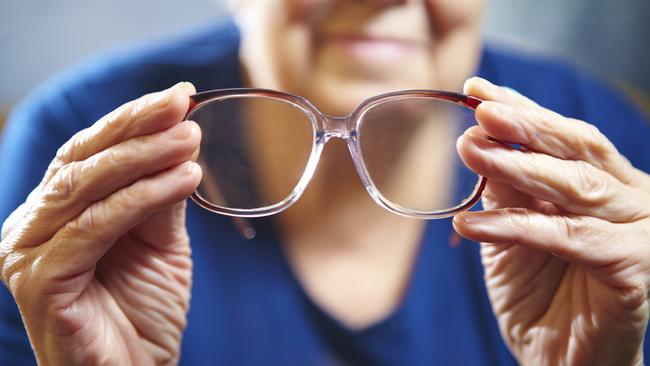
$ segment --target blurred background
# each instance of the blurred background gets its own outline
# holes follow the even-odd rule
[[[114,0],[110,1],[64,0],[51,1],[37,0],[0,0],[0,125],[11,107],[45,79],[64,68],[106,48],[161,38],[187,28],[225,16],[224,0]],[[639,100],[650,94],[650,0],[487,0],[487,13],[484,30],[488,42],[533,53],[541,53],[563,58],[615,83]]]

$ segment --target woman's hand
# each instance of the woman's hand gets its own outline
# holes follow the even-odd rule
[[[185,325],[191,284],[191,266],[189,240],[185,227],[184,201],[200,182],[201,171],[191,160],[200,143],[200,130],[194,122],[181,122],[189,106],[189,97],[195,90],[190,83],[182,83],[165,91],[148,95],[124,105],[73,137],[60,149],[40,184],[3,225],[0,247],[0,276],[16,300],[39,363],[49,365],[136,365],[173,364],[178,361],[181,336]]]
[[[461,235],[480,242],[488,292],[505,340],[522,365],[630,365],[643,363],[642,345],[649,314],[648,293],[650,286],[650,176],[634,168],[596,128],[582,121],[567,118],[546,109],[512,91],[476,78],[466,82],[466,93],[485,100],[475,112],[479,125],[469,129],[458,142],[459,153],[469,168],[489,179],[483,198],[485,212],[465,212],[455,217],[454,226]],[[493,140],[489,136],[499,141],[521,145],[521,150]]]

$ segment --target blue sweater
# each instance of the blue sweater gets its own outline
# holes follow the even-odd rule
[[[395,311],[386,318],[362,330],[351,330],[330,316],[308,297],[291,270],[269,220],[259,219],[254,223],[259,235],[249,242],[240,238],[228,218],[212,214],[189,203],[188,224],[193,246],[194,278],[191,307],[182,345],[181,365],[322,365],[345,364],[410,365],[506,365],[515,364],[500,335],[486,293],[477,245],[464,241],[457,247],[450,246],[451,220],[436,220],[429,222],[405,295]],[[207,27],[162,44],[105,55],[61,75],[40,88],[15,109],[9,120],[0,149],[0,222],[4,220],[39,182],[58,147],[77,131],[86,127],[121,104],[144,94],[166,88],[179,81],[191,81],[201,90],[242,86],[238,60],[239,32],[232,22],[225,22]],[[650,126],[639,112],[605,86],[560,64],[509,55],[486,48],[477,74],[498,84],[506,85],[559,113],[595,123],[638,168],[650,172]],[[4,288],[0,290],[0,365],[29,365],[36,364],[19,315],[10,294]]]

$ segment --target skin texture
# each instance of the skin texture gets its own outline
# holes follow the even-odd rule
[[[325,0],[233,0],[230,5],[243,32],[241,56],[244,70],[251,85],[282,90],[305,96],[316,104],[323,112],[334,115],[345,115],[364,99],[385,92],[403,89],[432,88],[458,91],[465,80],[476,68],[480,54],[480,28],[483,9],[483,0],[446,1],[442,0],[381,0],[359,1]]]
[[[648,297],[650,266],[650,176],[634,168],[600,132],[585,122],[564,117],[541,107],[523,96],[480,79],[470,79],[465,86],[466,93],[487,100],[475,111],[479,125],[468,130],[458,141],[458,149],[465,163],[473,170],[489,179],[483,198],[485,211],[464,213],[454,217],[454,226],[461,235],[481,243],[481,253],[490,297],[503,337],[522,365],[627,365],[643,363],[642,345],[649,314]],[[524,146],[520,151],[490,139],[486,136]]]
[[[166,91],[145,96],[118,109],[76,135],[61,148],[39,185],[3,225],[0,252],[1,278],[16,299],[39,363],[46,365],[164,365],[176,363],[189,300],[192,266],[188,236],[185,230],[185,199],[197,186],[201,176],[200,168],[190,160],[200,141],[200,130],[194,122],[181,122],[194,89],[191,84],[182,83]]]
[[[3,225],[0,247],[0,277],[16,299],[39,363],[49,365],[139,365],[176,364],[189,301],[191,280],[191,251],[185,225],[185,200],[198,184],[202,173],[192,161],[202,134],[194,122],[182,122],[195,88],[185,82],[163,92],[145,96],[122,107],[76,135],[62,147],[39,185]],[[650,176],[633,168],[599,132],[585,122],[568,119],[547,110],[520,95],[473,78],[466,85],[466,92],[485,100],[476,113],[479,125],[468,130],[458,142],[458,150],[467,166],[490,180],[483,198],[486,211],[458,215],[453,222],[458,233],[481,243],[489,295],[505,340],[522,365],[621,365],[642,363],[641,345],[648,318],[648,285],[650,269]],[[478,64],[478,34],[482,2],[478,0],[453,1],[411,1],[241,0],[232,3],[244,32],[242,66],[250,86],[277,88],[305,95],[326,112],[341,114],[366,97],[388,90],[407,88],[458,89]],[[372,203],[360,185],[343,147],[331,148],[301,201],[278,218],[291,265],[313,300],[351,328],[362,328],[390,314],[402,296],[420,239],[423,222],[390,215]],[[327,38],[338,32],[381,32],[414,38],[415,50],[399,65],[418,72],[402,73],[378,53],[371,58],[352,58],[338,37]],[[517,151],[486,136],[525,147]]]

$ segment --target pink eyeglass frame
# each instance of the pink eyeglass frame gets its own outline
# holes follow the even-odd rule
[[[235,209],[215,205],[205,200],[195,191],[191,196],[192,200],[203,208],[212,212],[234,217],[249,218],[266,216],[278,213],[290,207],[300,198],[313,176],[325,144],[332,138],[342,138],[346,142],[356,170],[367,192],[377,204],[393,213],[411,218],[430,219],[445,218],[469,209],[479,200],[487,182],[487,178],[480,176],[472,194],[462,203],[446,210],[426,211],[408,209],[389,201],[377,190],[369,176],[363,157],[359,140],[359,131],[364,120],[365,113],[375,106],[383,103],[402,99],[427,98],[455,103],[473,110],[483,101],[474,97],[452,92],[429,90],[404,90],[378,95],[365,100],[350,114],[344,117],[335,117],[324,114],[306,99],[299,96],[274,90],[254,88],[236,88],[234,89],[222,89],[203,92],[192,95],[186,119],[191,119],[192,112],[208,103],[232,98],[251,97],[260,97],[278,100],[289,104],[305,113],[312,125],[314,141],[311,153],[302,176],[290,194],[282,201],[269,206],[251,209]]]

